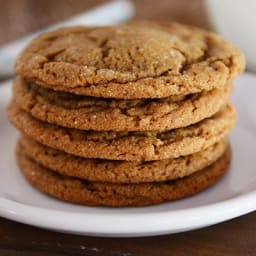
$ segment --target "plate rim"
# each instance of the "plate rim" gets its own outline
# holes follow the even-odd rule
[[[253,191],[225,200],[215,203],[186,209],[153,213],[148,213],[145,219],[145,213],[130,213],[114,216],[110,216],[103,214],[104,218],[98,213],[82,213],[68,212],[61,210],[49,209],[42,207],[28,205],[8,199],[0,197],[0,215],[5,218],[26,224],[48,229],[64,232],[86,234],[98,236],[105,236],[118,237],[123,236],[127,237],[136,236],[147,236],[157,234],[175,233],[187,230],[192,230],[196,228],[203,227],[218,223],[223,221],[232,219],[256,210],[256,191]],[[131,225],[136,215],[136,221],[144,225]],[[96,220],[87,222],[80,221],[89,217]],[[113,220],[118,223],[113,226]],[[170,218],[173,225],[170,227]]]

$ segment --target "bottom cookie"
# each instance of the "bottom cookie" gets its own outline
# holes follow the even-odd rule
[[[58,174],[46,168],[27,157],[21,150],[18,150],[16,155],[18,164],[23,174],[31,184],[41,191],[59,199],[74,203],[93,206],[102,205],[115,207],[126,206],[138,206],[158,204],[166,201],[170,201],[179,199],[193,195],[203,190],[217,182],[225,173],[228,169],[231,156],[230,149],[227,149],[223,156],[214,163],[201,171],[183,178],[165,182],[158,182],[135,184],[122,184],[108,183],[92,182],[69,177]]]

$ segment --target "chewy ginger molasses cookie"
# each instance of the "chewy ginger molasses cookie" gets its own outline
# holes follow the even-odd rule
[[[23,111],[13,102],[9,105],[8,113],[9,119],[13,125],[26,135],[47,146],[61,150],[69,153],[88,158],[101,158],[113,160],[120,160],[143,161],[167,159],[191,154],[203,150],[224,138],[233,126],[235,121],[235,112],[233,107],[229,104],[215,115],[191,126],[164,132],[106,132],[84,131],[62,127],[46,123],[34,118],[28,113]]]
[[[170,180],[190,175],[210,165],[218,159],[223,154],[227,147],[227,140],[225,139],[218,142],[204,150],[187,156],[176,158],[163,160],[142,162],[136,161],[121,161],[98,159],[93,159],[78,157],[43,145],[25,136],[22,136],[17,147],[28,156],[45,167],[63,175],[94,181],[120,183],[129,183],[156,182]]]
[[[228,102],[231,91],[231,85],[227,85],[220,89],[215,89],[185,96],[175,96],[159,99],[119,100],[80,96],[68,93],[58,92],[27,83],[19,77],[14,83],[13,91],[15,100],[19,107],[30,114],[37,119],[62,126],[76,129],[100,131],[150,131],[154,130],[159,131],[168,130],[187,126],[198,122],[213,115],[217,112]]]
[[[59,29],[55,31],[45,33],[35,39],[22,51],[17,60],[16,71],[20,76],[43,86],[63,91],[67,91],[82,95],[112,98],[156,98],[167,97],[171,95],[182,95],[201,92],[203,90],[211,90],[216,87],[221,88],[243,71],[245,65],[244,58],[239,50],[213,33],[197,28],[176,23],[167,23],[163,24],[150,22],[141,22],[107,27],[73,27]]]
[[[19,148],[17,151],[17,158],[18,164],[22,173],[33,186],[46,193],[61,200],[68,201],[74,203],[86,205],[103,205],[116,207],[123,206],[137,206],[158,204],[167,201],[175,200],[194,195],[217,182],[227,171],[230,163],[230,152],[228,148],[223,156],[214,163],[202,170],[184,178],[163,182],[142,183],[136,184],[123,184],[92,182],[58,174],[44,167],[26,156]]]

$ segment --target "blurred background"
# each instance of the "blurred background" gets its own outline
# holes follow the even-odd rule
[[[141,19],[148,19],[162,21],[176,21],[187,24],[193,25],[212,30],[218,33],[223,37],[237,46],[244,52],[247,60],[247,70],[256,72],[256,33],[256,18],[255,14],[256,8],[256,0],[158,0],[127,0],[128,3],[133,2],[135,12],[132,19],[136,20]],[[13,40],[48,26],[67,19],[75,15],[83,13],[90,9],[112,1],[100,0],[0,0],[1,11],[0,20],[0,47],[5,44]],[[3,62],[3,55],[13,53],[17,48],[13,47],[12,49],[0,48],[0,73],[1,77],[4,72],[5,64],[10,56],[6,56]],[[119,20],[124,11],[119,9]],[[101,19],[98,15],[97,20]]]
[[[11,40],[16,39],[27,34],[29,32],[35,31],[48,25],[64,20],[69,17],[83,12],[88,9],[107,2],[103,0],[0,0],[1,11],[0,20],[0,46]],[[162,0],[158,1],[154,0],[133,0],[136,9],[134,19],[146,19],[163,20],[168,21],[173,20],[206,28],[209,28],[203,0]]]

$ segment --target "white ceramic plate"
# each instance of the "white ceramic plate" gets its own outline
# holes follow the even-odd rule
[[[10,83],[0,86],[0,167],[1,174],[0,185],[0,215],[5,218],[40,227],[64,232],[97,236],[144,236],[175,233],[190,230],[207,226],[240,216],[249,212],[256,210],[256,98],[256,75],[244,74],[235,81],[235,88],[233,100],[238,110],[238,122],[231,135],[231,141],[233,152],[233,161],[229,172],[219,183],[207,190],[195,196],[182,200],[149,207],[115,209],[103,207],[85,207],[62,202],[49,197],[37,191],[28,184],[19,172],[15,163],[14,150],[17,133],[8,123],[6,119],[5,109],[10,97],[11,92]]]

